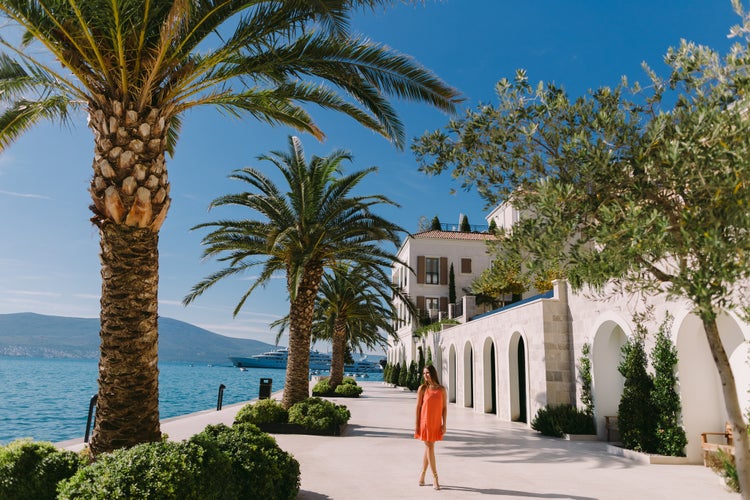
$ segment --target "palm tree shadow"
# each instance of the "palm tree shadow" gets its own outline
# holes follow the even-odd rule
[[[332,497],[327,496],[327,495],[309,491],[300,490],[297,497],[297,500],[332,500]]]
[[[549,493],[538,493],[514,490],[508,490],[496,488],[475,488],[459,486],[441,485],[441,490],[448,490],[496,496],[508,496],[514,498],[530,498],[553,499],[588,500],[598,500],[594,497],[580,496],[567,494]]]

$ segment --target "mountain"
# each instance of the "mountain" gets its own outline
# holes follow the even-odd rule
[[[0,314],[0,355],[57,358],[84,358],[97,359],[99,354],[99,318],[76,318],[40,315],[33,313],[15,313],[13,314]],[[259,341],[226,337],[178,320],[163,317],[159,318],[159,359],[163,361],[178,361],[204,363],[229,364],[228,356],[237,355],[247,356],[271,350],[276,346]]]

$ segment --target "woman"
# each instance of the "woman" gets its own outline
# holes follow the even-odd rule
[[[440,490],[436,468],[434,448],[435,441],[441,441],[446,430],[447,404],[447,398],[446,389],[440,385],[436,369],[433,365],[427,365],[423,370],[423,376],[424,380],[418,391],[418,396],[416,410],[416,419],[415,438],[423,440],[425,444],[422,469],[419,479],[419,486],[425,485],[425,475],[429,464],[434,478],[433,489]]]

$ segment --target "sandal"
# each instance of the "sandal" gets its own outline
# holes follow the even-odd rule
[[[423,470],[420,475],[419,480],[419,486],[424,486],[425,484],[425,476],[426,470]]]
[[[433,472],[434,480],[433,486],[435,490],[440,490],[441,488],[438,481],[438,474],[435,472],[434,474]]]

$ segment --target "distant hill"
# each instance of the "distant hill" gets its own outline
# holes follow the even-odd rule
[[[0,314],[0,355],[57,358],[82,358],[97,359],[99,354],[99,318],[76,318],[42,315],[31,313],[16,313],[14,314]],[[228,364],[230,355],[250,355],[271,350],[276,346],[259,341],[226,337],[178,320],[162,317],[159,320],[159,359],[165,361],[179,361],[205,363]]]

